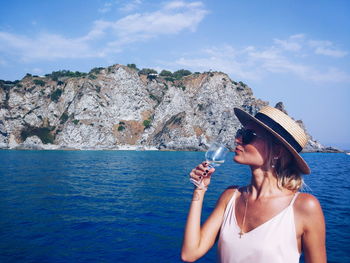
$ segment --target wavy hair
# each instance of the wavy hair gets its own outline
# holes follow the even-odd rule
[[[265,165],[267,170],[274,169],[277,177],[277,181],[278,187],[287,189],[293,191],[297,191],[301,189],[304,185],[302,173],[298,167],[295,160],[293,156],[282,143],[281,143],[273,136],[271,135],[266,137],[267,150],[266,163]],[[275,159],[276,156],[279,159]]]

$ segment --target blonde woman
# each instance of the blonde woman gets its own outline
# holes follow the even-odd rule
[[[237,134],[234,161],[240,164],[249,165],[251,170],[251,180],[249,185],[241,187],[230,187],[224,191],[219,199],[215,208],[203,225],[200,224],[202,206],[204,197],[215,169],[208,169],[208,164],[204,162],[191,171],[190,177],[200,182],[201,187],[195,187],[185,229],[181,256],[184,261],[193,262],[205,255],[218,239],[218,262],[243,263],[298,263],[302,252],[307,263],[326,263],[325,235],[325,224],[322,209],[317,199],[313,195],[298,192],[303,183],[302,174],[310,174],[310,169],[299,153],[307,142],[307,137],[303,130],[295,121],[278,109],[270,107],[265,107],[254,116],[235,107],[234,112],[244,127]]]

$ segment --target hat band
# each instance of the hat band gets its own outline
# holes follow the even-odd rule
[[[262,113],[257,113],[254,117],[262,122],[278,134],[292,146],[297,152],[301,152],[302,148],[298,142],[293,138],[293,136],[278,123],[272,119],[268,116]]]

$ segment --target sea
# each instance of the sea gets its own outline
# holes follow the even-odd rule
[[[181,262],[180,253],[185,223],[192,196],[193,187],[190,183],[188,174],[195,166],[204,160],[204,152],[125,151],[32,151],[0,150],[0,262]],[[350,262],[350,155],[336,153],[304,153],[304,157],[312,169],[312,174],[304,177],[307,187],[303,190],[314,195],[319,199],[325,215],[326,223],[326,241],[328,262]],[[229,185],[244,185],[249,183],[249,168],[232,162],[233,153],[230,153],[225,163],[216,170],[205,198],[202,217],[203,221],[210,215],[221,192]],[[216,245],[198,262],[216,262]]]

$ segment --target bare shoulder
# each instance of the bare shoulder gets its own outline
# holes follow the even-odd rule
[[[230,186],[222,193],[218,201],[218,205],[222,205],[222,206],[226,207],[226,206],[231,199],[235,192],[238,188],[238,186]]]
[[[297,218],[300,223],[304,233],[310,231],[315,228],[317,232],[323,232],[325,227],[324,218],[323,212],[320,204],[318,200],[315,196],[307,193],[300,193],[294,204],[294,210]]]
[[[321,206],[319,202],[316,197],[310,194],[304,193],[300,193],[294,204],[294,209],[296,217],[296,226],[297,232],[300,237],[301,242],[301,246],[304,253],[304,257],[306,262],[327,262],[326,256],[325,237],[325,222],[324,217]]]
[[[322,211],[321,206],[317,198],[311,194],[305,193],[300,193],[297,198],[294,206],[297,211],[305,215],[309,214],[313,214]]]

